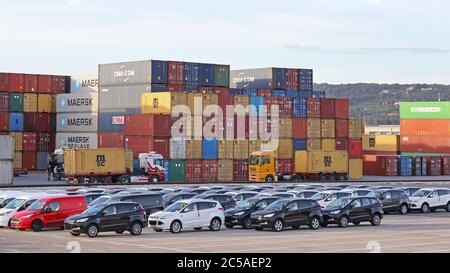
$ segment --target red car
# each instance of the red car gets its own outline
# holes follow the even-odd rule
[[[15,214],[11,219],[11,228],[23,230],[30,229],[36,232],[41,230],[45,227],[64,227],[64,220],[70,216],[82,213],[87,207],[86,198],[83,196],[60,196],[58,197],[48,197],[39,199],[29,206],[26,211],[22,211]]]

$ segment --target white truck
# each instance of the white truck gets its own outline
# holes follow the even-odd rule
[[[139,164],[140,174],[148,176],[148,182],[157,183],[161,181],[165,181],[165,168],[164,159],[162,155],[153,151],[146,153],[140,153],[138,156],[139,160]]]

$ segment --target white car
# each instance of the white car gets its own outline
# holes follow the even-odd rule
[[[4,192],[0,192],[0,208],[2,208],[6,206],[10,202],[17,196],[25,193],[18,191],[2,191]]]
[[[450,189],[442,188],[423,188],[416,192],[411,196],[409,197],[410,203],[409,201],[409,206],[410,210],[420,210],[424,213],[427,213],[431,211],[435,211],[436,209],[443,208],[450,212]]]
[[[150,215],[148,221],[149,227],[158,232],[164,230],[169,230],[173,233],[179,233],[184,228],[192,228],[199,230],[204,227],[209,227],[210,230],[215,231],[219,231],[225,220],[224,214],[224,210],[220,203],[214,200],[196,199],[189,199],[187,200],[178,201],[164,209],[165,210]]]
[[[0,209],[0,227],[9,227],[9,223],[12,216],[17,212],[25,210],[34,202],[38,199],[43,197],[47,194],[41,194],[34,193],[30,194],[24,194],[17,196],[4,207]]]
[[[311,199],[318,201],[318,202],[322,208],[326,207],[334,201],[341,198],[346,197],[352,196],[352,193],[351,193],[347,191],[321,191],[323,192],[318,192],[318,193],[311,197]]]

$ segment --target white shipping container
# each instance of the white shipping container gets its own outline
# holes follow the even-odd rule
[[[73,93],[71,94],[58,94],[56,97],[56,109],[57,113],[70,113],[93,112],[98,112],[98,93]]]
[[[98,75],[97,73],[93,74],[90,74],[71,76],[71,93],[75,93],[79,94],[84,93],[97,93],[98,91],[99,84]]]
[[[98,134],[96,133],[57,133],[56,136],[56,149],[65,148],[88,148],[93,149],[98,148]]]
[[[15,146],[14,141],[14,137],[9,135],[0,135],[0,160],[12,160],[14,157],[14,148]]]
[[[99,110],[123,110],[137,108],[141,108],[141,98],[143,93],[151,92],[151,85],[136,85],[132,86],[126,86],[104,87],[100,87],[99,98]]]
[[[170,158],[173,159],[186,159],[186,140],[184,139],[177,139],[171,138],[170,141]]]
[[[57,114],[57,121],[56,132],[98,132],[98,113],[65,113],[63,114]]]
[[[104,64],[99,64],[99,84],[101,87],[108,86],[126,85],[143,84],[151,84],[151,67],[152,65],[150,60],[144,60],[146,61],[124,62],[120,63]]]
[[[0,160],[0,185],[12,185],[13,181],[13,164],[12,160]]]

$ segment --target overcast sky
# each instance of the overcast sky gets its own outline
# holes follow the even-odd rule
[[[100,0],[0,0],[0,71],[61,74],[82,74],[96,71],[98,63],[148,59],[166,59],[230,64],[233,69],[272,66],[314,68],[316,82],[341,83],[366,82],[391,83],[450,83],[450,1],[444,0],[230,0],[134,0],[128,1]]]

